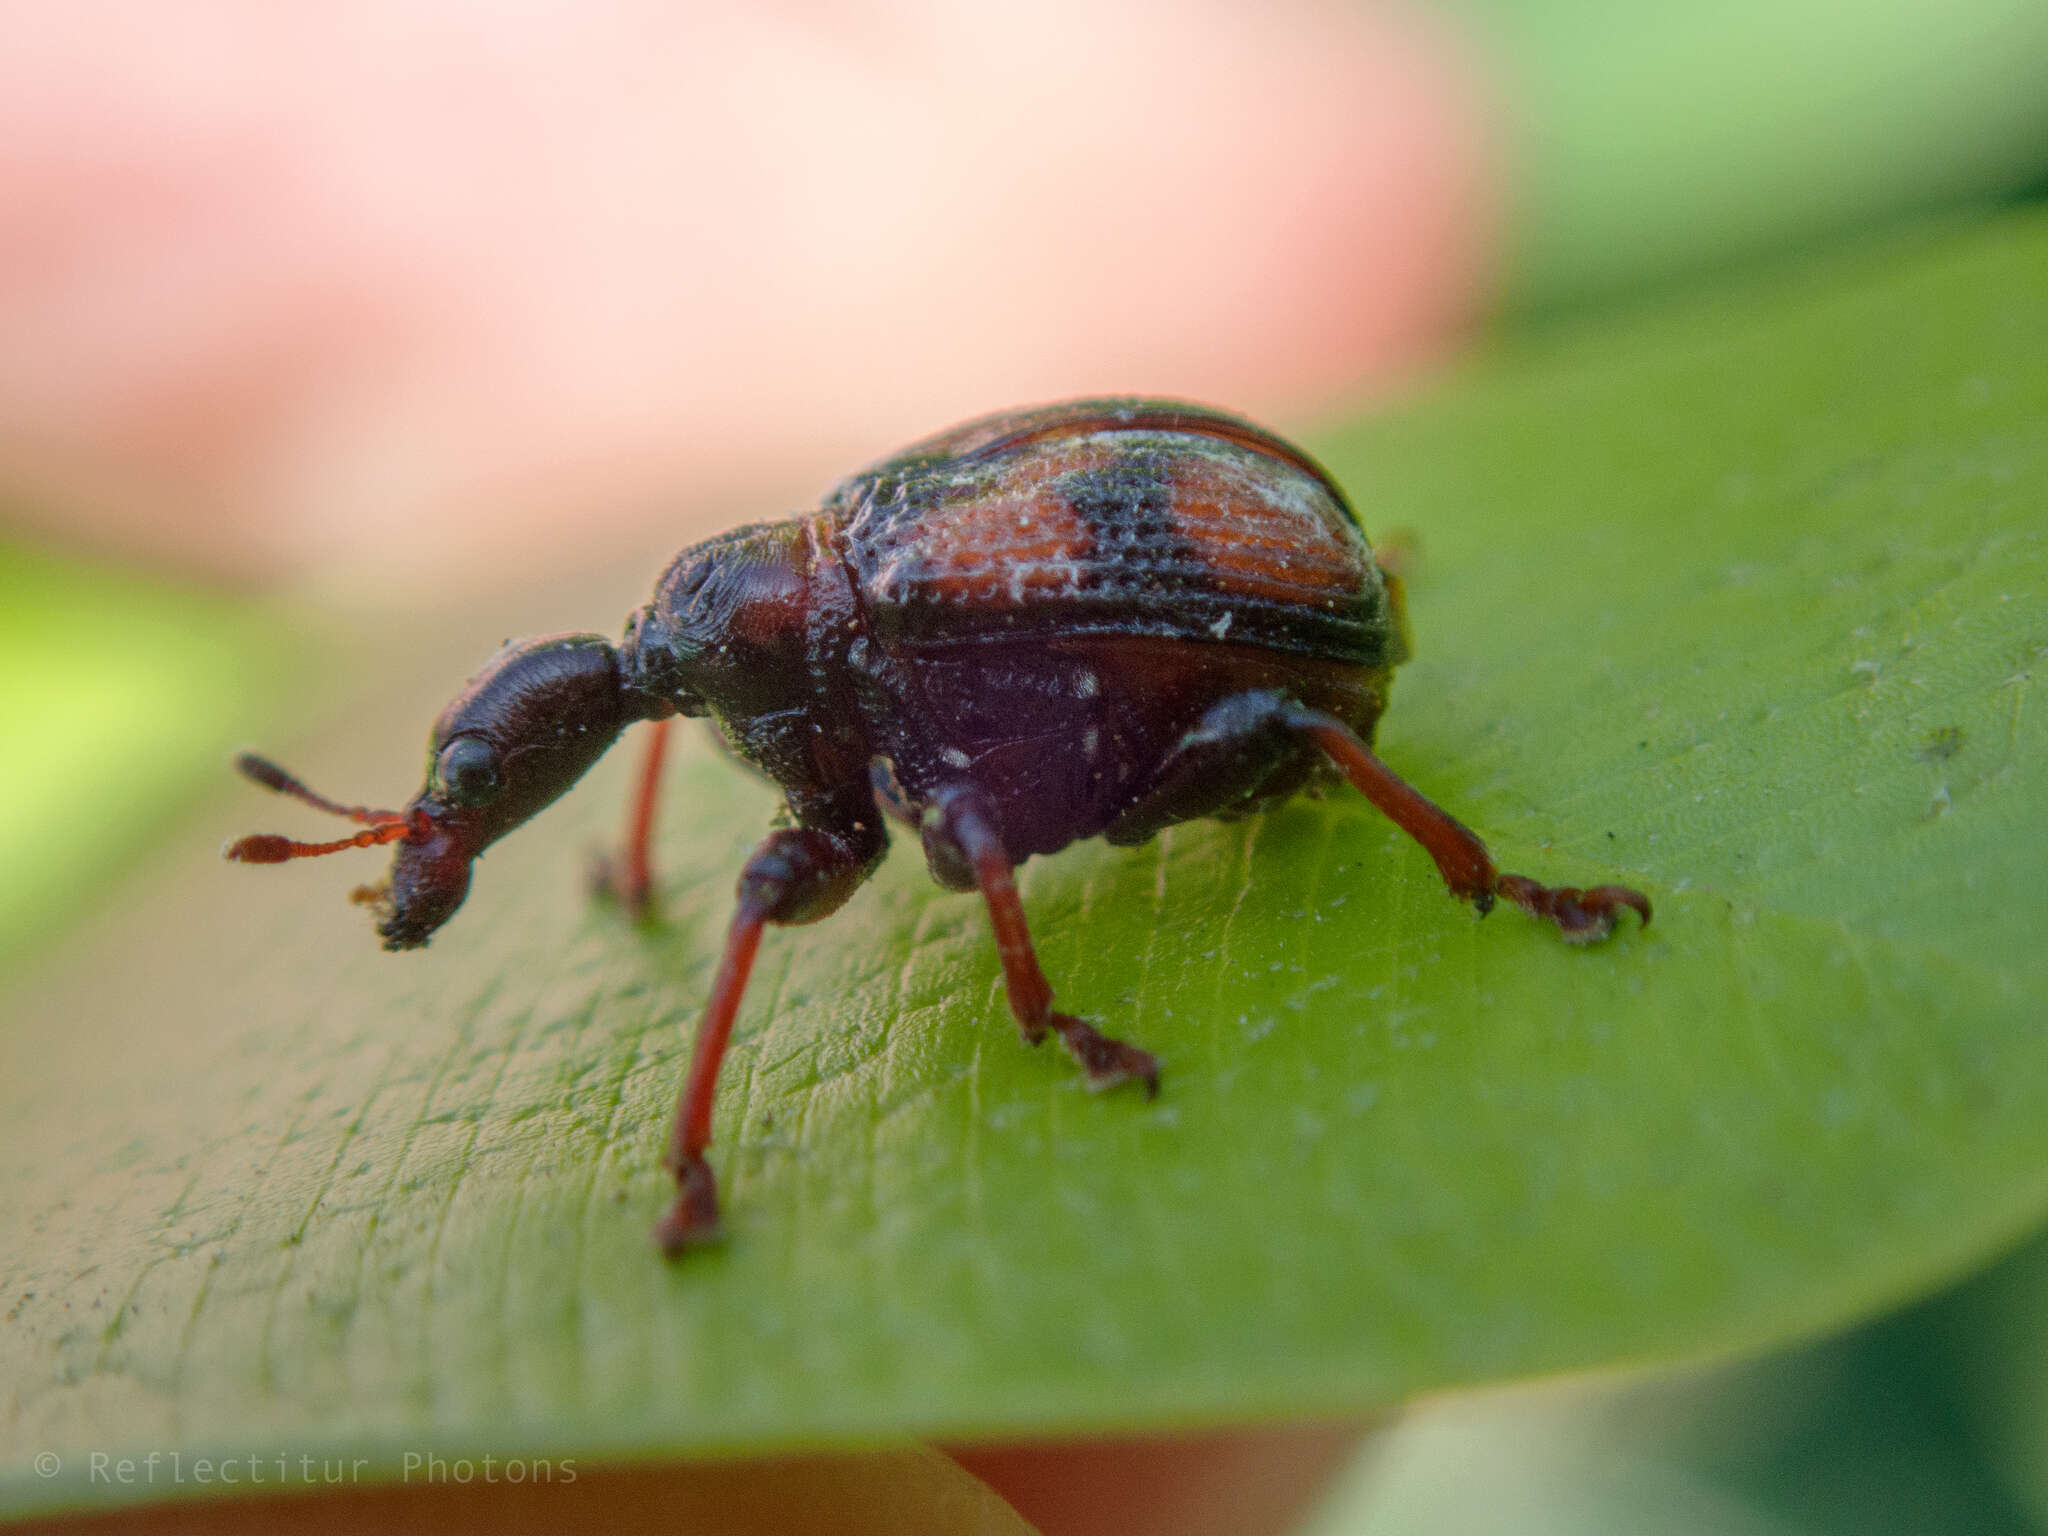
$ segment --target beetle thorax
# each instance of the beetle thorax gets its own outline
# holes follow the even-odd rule
[[[812,605],[811,543],[801,523],[786,522],[738,528],[681,552],[658,582],[653,602],[633,615],[622,649],[629,672],[649,691],[672,699],[683,714],[740,717],[800,705],[806,690],[808,621]]]

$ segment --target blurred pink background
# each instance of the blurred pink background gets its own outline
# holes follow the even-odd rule
[[[180,9],[97,0],[0,19],[0,466],[15,516],[103,546],[227,573],[308,572],[385,591],[511,574],[565,558],[641,549],[652,562],[707,527],[798,508],[856,464],[958,418],[1003,405],[1101,391],[1180,394],[1286,419],[1332,408],[1442,350],[1477,302],[1493,196],[1477,75],[1443,23],[1401,7],[1120,1],[996,8],[881,0],[864,6],[526,5],[479,10],[455,0],[315,8],[214,3]]]

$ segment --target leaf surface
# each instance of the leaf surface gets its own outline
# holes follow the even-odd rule
[[[237,793],[10,1002],[3,1079],[5,1459],[17,1501],[59,1498],[28,1470],[37,1450],[348,1445],[384,1460],[429,1447],[601,1456],[1137,1427],[1358,1411],[1461,1382],[1757,1347],[1862,1314],[1962,1269],[2048,1212],[2048,973],[2039,860],[2048,842],[2048,710],[2033,685],[2048,655],[2048,223],[2038,215],[1925,236],[1554,337],[1473,369],[1423,402],[1317,443],[1374,530],[1418,530],[1411,608],[1419,645],[1380,735],[1387,760],[1487,836],[1504,865],[1560,881],[1637,883],[1658,903],[1655,925],[1579,952],[1507,909],[1482,922],[1444,895],[1427,860],[1349,793],[1238,825],[1188,825],[1133,853],[1091,845],[1027,867],[1024,895],[1061,999],[1163,1057],[1161,1098],[1082,1093],[1068,1062],[1018,1045],[978,904],[934,889],[908,847],[832,922],[770,935],[728,1064],[715,1121],[730,1243],[668,1266],[645,1243],[664,1191],[656,1159],[740,863],[774,804],[701,744],[681,754],[664,832],[666,925],[641,933],[581,898],[581,858],[613,828],[629,755],[483,863],[467,909],[424,955],[378,954],[334,863],[252,871],[213,860],[220,838],[291,817]],[[389,782],[469,653],[414,657],[388,704],[290,760],[325,788]]]

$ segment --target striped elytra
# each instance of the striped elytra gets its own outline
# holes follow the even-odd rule
[[[883,636],[935,640],[1112,632],[1194,641],[1229,641],[1369,667],[1399,663],[1397,630],[1383,576],[1347,499],[1326,473],[1298,449],[1246,421],[1192,405],[1117,398],[989,417],[921,443],[843,482],[824,504],[872,626]]]

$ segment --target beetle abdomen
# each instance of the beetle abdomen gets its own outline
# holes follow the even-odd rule
[[[1301,451],[1239,418],[1171,402],[1102,400],[985,418],[929,440],[842,483],[825,504],[876,638],[923,643],[1108,632],[1264,647],[1371,667],[1395,662],[1387,591],[1373,555],[1340,491]]]

